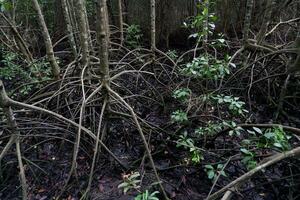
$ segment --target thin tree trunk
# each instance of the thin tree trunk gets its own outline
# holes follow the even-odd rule
[[[26,57],[26,59],[29,63],[33,62],[33,58],[31,52],[30,52],[28,47],[26,43],[18,31],[14,24],[16,23],[10,21],[4,14],[0,12],[0,13],[2,17],[6,22],[9,26],[12,31],[13,34],[16,38],[17,47],[21,50],[22,54]]]
[[[265,8],[265,13],[262,25],[261,26],[260,30],[257,36],[257,44],[262,44],[260,43],[264,42],[266,36],[267,30],[271,20],[271,17],[273,9],[274,0],[267,0],[266,9]]]
[[[289,73],[293,73],[298,71],[299,73],[300,69],[300,27],[299,30],[295,43],[294,47],[297,49],[297,55],[295,60],[289,67],[288,65],[288,69]]]
[[[54,54],[52,42],[43,16],[40,6],[37,0],[32,0],[35,9],[38,14],[38,21],[42,30],[42,33],[45,45],[48,61],[49,61],[51,66],[52,70],[53,77],[57,80],[59,80],[60,76],[60,67],[59,67],[55,57]]]
[[[151,9],[150,13],[151,12],[150,16],[151,18],[151,49],[153,52],[156,48],[156,1],[154,0],[150,0]]]
[[[76,9],[74,4],[74,0],[67,0],[67,5],[69,9],[69,13],[71,21],[72,29],[73,29],[73,33],[75,33],[74,37],[77,49],[78,51],[80,42],[77,36],[78,28],[78,22],[77,24],[75,9]]]
[[[246,11],[244,23],[243,40],[243,44],[244,46],[248,43],[250,28],[251,23],[252,11],[254,3],[254,0],[247,0]]]
[[[69,12],[68,3],[67,5],[67,0],[61,0],[62,7],[63,11],[63,13],[67,28],[68,38],[72,52],[72,53],[75,59],[77,56],[77,50],[74,35],[72,26],[71,19]]]
[[[82,50],[82,65],[85,66],[89,64],[89,40],[87,27],[86,20],[85,9],[85,5],[84,0],[77,0],[76,3],[75,12],[77,16],[77,20],[79,31],[81,48]]]
[[[108,20],[107,15],[108,17],[107,11],[106,0],[98,0],[97,3],[98,3],[97,10],[100,11],[96,13],[98,14],[97,21],[97,39],[99,47],[100,64],[99,69],[101,80],[105,82],[109,80],[109,70],[108,51],[108,44],[109,38],[108,31]]]
[[[247,4],[246,7],[244,23],[243,32],[242,49],[246,50],[249,45],[249,40],[248,42],[249,37],[251,22],[252,15],[252,11],[254,3],[254,0],[247,0]],[[245,66],[246,65],[248,61],[247,60],[247,51],[243,51],[242,57],[243,61],[243,65]]]
[[[90,51],[93,50],[92,42],[92,38],[91,36],[89,23],[86,7],[86,1],[84,1],[83,12],[84,10],[85,19],[86,23],[86,27],[88,39],[88,43]]]
[[[204,35],[203,40],[203,46],[207,51],[207,44],[210,30],[209,32],[209,11],[210,13],[209,6],[209,2],[210,4],[209,0],[205,0],[204,3],[204,9],[207,9],[207,13],[205,17],[205,20],[203,28]]]
[[[124,35],[123,20],[123,0],[118,0],[118,9],[119,19],[119,23],[120,39],[120,44],[123,45],[124,41]]]

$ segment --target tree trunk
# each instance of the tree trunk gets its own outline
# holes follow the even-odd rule
[[[87,27],[87,21],[85,13],[85,5],[84,0],[77,0],[75,5],[75,12],[77,16],[77,20],[79,31],[80,39],[80,43],[82,51],[82,63],[83,67],[89,64],[89,39]]]
[[[244,46],[248,43],[250,28],[251,23],[252,11],[254,3],[254,0],[247,0],[246,11],[244,23],[243,40],[243,44]]]
[[[47,28],[43,15],[39,4],[37,0],[32,0],[33,2],[34,7],[37,12],[38,16],[38,21],[42,30],[42,33],[45,45],[48,61],[49,61],[51,66],[52,70],[53,77],[57,80],[59,80],[60,76],[60,69],[58,65],[55,57],[54,54],[52,42]]]
[[[119,23],[120,39],[120,44],[123,45],[124,41],[124,36],[123,21],[123,0],[118,0],[118,7]]]
[[[150,0],[151,10],[150,8],[151,15],[150,13],[151,23],[151,49],[153,52],[156,48],[156,1],[154,0]]]
[[[79,29],[78,26],[78,22],[77,24],[75,9],[76,11],[74,0],[67,0],[67,4],[69,9],[69,11],[71,22],[72,27],[74,35],[75,42],[77,46],[76,46],[78,51],[80,50],[78,50],[79,48],[80,40],[77,35],[78,29]],[[78,53],[80,52],[76,52]]]
[[[98,12],[97,13],[98,15],[97,20],[97,40],[99,47],[99,51],[100,63],[99,70],[101,78],[101,81],[104,83],[109,80],[109,61],[108,48],[109,36],[108,34],[109,30],[108,26],[109,26],[108,22],[108,18],[106,0],[98,0],[97,3],[98,3],[97,8]]]
[[[18,48],[19,48],[21,52],[25,57],[28,63],[29,63],[33,62],[33,58],[31,52],[30,52],[28,47],[26,43],[22,37],[14,24],[14,20],[13,18],[13,22],[8,19],[5,15],[4,13],[0,13],[2,17],[6,22],[9,26],[12,32],[12,33],[16,38],[16,43]]]
[[[290,64],[292,65],[287,67],[289,67],[288,72],[289,70],[289,73],[299,72],[300,70],[300,28],[295,42],[295,45],[294,45],[297,50],[297,55],[295,60],[293,64]]]
[[[273,11],[274,0],[267,0],[266,9],[265,8],[265,13],[262,25],[261,26],[260,30],[257,36],[257,44],[262,44],[260,43],[264,42],[266,36],[267,30],[271,20],[272,11]]]
[[[66,23],[68,38],[72,52],[72,53],[75,59],[77,56],[77,50],[74,35],[72,26],[71,21],[69,10],[68,3],[67,5],[67,0],[61,0],[62,7],[63,11],[64,18]]]

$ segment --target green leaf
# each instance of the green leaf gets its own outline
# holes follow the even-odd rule
[[[128,183],[126,182],[120,184],[119,183],[118,188],[123,188],[128,186]]]
[[[209,179],[213,179],[215,175],[214,171],[213,170],[209,170],[207,173]]]
[[[226,175],[225,171],[222,170],[221,173],[222,176],[227,177],[227,173]]]
[[[214,169],[212,165],[205,165],[205,168],[208,169],[212,169],[213,170]]]
[[[268,132],[264,134],[264,138],[265,137],[268,139],[274,138],[275,137],[275,133],[271,132]]]
[[[275,147],[282,148],[283,148],[283,145],[280,143],[275,143],[273,144]]]
[[[251,154],[251,152],[245,148],[241,148],[240,151],[245,154]]]
[[[254,127],[253,126],[254,131],[255,131],[260,134],[262,134],[262,130],[260,128]]]

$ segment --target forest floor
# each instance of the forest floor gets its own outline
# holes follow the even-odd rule
[[[165,55],[157,54],[154,60],[148,51],[141,50],[112,55],[112,74],[116,74],[121,69],[146,71],[153,74],[125,74],[111,84],[134,109],[137,114],[150,146],[155,163],[162,182],[168,196],[175,200],[192,200],[205,199],[211,191],[214,192],[249,171],[243,160],[245,156],[241,151],[245,143],[253,140],[253,134],[259,135],[261,131],[267,131],[272,129],[251,127],[240,130],[239,134],[230,135],[228,131],[222,132],[224,126],[212,127],[212,132],[205,130],[210,135],[195,135],[195,130],[200,127],[208,128],[213,124],[222,124],[225,120],[239,124],[249,123],[256,124],[268,124],[273,123],[298,127],[297,120],[291,120],[300,116],[299,98],[293,98],[292,95],[299,92],[299,86],[290,85],[286,96],[292,96],[283,104],[284,115],[273,121],[278,108],[270,103],[279,100],[272,97],[280,93],[284,77],[274,78],[271,83],[262,81],[256,85],[252,83],[263,78],[258,68],[249,87],[247,75],[251,74],[251,69],[224,79],[224,85],[216,94],[229,94],[245,101],[245,107],[249,112],[244,115],[233,116],[228,108],[211,102],[203,103],[200,97],[217,89],[215,82],[183,77],[176,71],[183,63],[191,61],[193,52],[180,55],[186,55],[172,62]],[[68,177],[73,154],[74,139],[77,129],[52,117],[23,109],[16,111],[17,122],[22,134],[22,149],[29,194],[29,199],[36,200],[52,199],[58,196]],[[90,196],[91,199],[116,200],[134,199],[139,192],[149,188],[157,188],[156,179],[146,155],[142,140],[126,109],[121,107],[116,99],[112,99],[110,107],[113,111],[106,117],[107,127],[107,134],[104,141],[109,148],[129,169],[124,169],[101,148],[95,168]],[[236,193],[235,199],[253,200],[284,199],[300,199],[300,159],[287,159],[260,172],[242,185]],[[45,84],[25,95],[12,94],[17,100],[49,109],[78,122],[82,94],[79,79],[73,76],[73,71],[68,69],[66,78],[60,82],[61,94],[55,93],[57,84]],[[68,200],[80,199],[87,185],[90,172],[94,146],[93,141],[83,133],[77,163],[77,176],[73,177],[60,198]],[[13,149],[0,164],[0,199],[19,199],[20,188],[17,163]],[[98,119],[103,99],[99,96],[85,112],[84,126],[96,132]],[[261,147],[246,144],[247,148],[256,153],[251,158],[257,165],[280,150],[269,146]],[[140,187],[129,191],[125,195],[119,187],[125,177],[136,171],[140,173]],[[188,87],[193,93],[187,104],[173,98],[173,91],[181,87]],[[193,145],[200,149],[201,154],[191,157],[191,149],[178,145],[184,132],[188,133]],[[179,124],[170,117],[179,108],[188,112],[188,121]],[[289,150],[300,145],[299,135],[288,140]],[[215,179],[208,178],[208,166],[216,166],[221,163],[223,169],[214,169]],[[8,92],[26,83],[6,81]],[[87,92],[89,95],[98,83],[87,81]],[[281,61],[269,59],[271,65],[276,66]],[[200,162],[193,163],[193,158],[197,160],[197,156],[201,156]],[[298,78],[292,78],[291,82],[297,82]],[[265,91],[269,91],[268,95],[261,96]],[[126,114],[116,115],[118,111]],[[226,175],[219,175],[223,170]],[[268,89],[265,84],[271,84]],[[234,74],[239,70],[233,69]],[[226,57],[221,54],[217,57]],[[121,66],[121,62],[127,67]],[[5,127],[4,122],[0,126]],[[292,136],[292,132],[286,132]]]

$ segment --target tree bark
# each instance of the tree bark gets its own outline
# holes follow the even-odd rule
[[[79,31],[81,48],[82,50],[82,65],[85,66],[89,64],[89,39],[87,27],[87,21],[85,13],[85,5],[84,0],[77,0],[75,5],[76,5],[74,9],[77,16],[77,20]]]
[[[267,0],[266,9],[265,8],[265,13],[262,25],[261,26],[260,30],[257,36],[257,44],[261,44],[265,39],[268,27],[270,23],[273,9],[274,0]]]
[[[243,40],[243,45],[245,46],[247,44],[249,37],[250,27],[251,23],[252,11],[254,3],[254,0],[247,0],[246,11],[244,23]]]
[[[57,80],[61,79],[60,78],[60,67],[59,67],[55,57],[54,54],[52,42],[43,16],[40,6],[37,0],[32,0],[33,2],[34,7],[38,15],[38,21],[42,30],[42,33],[45,45],[47,57],[50,63],[52,70],[53,77]]]
[[[289,73],[293,73],[298,71],[299,73],[300,69],[300,27],[299,30],[295,43],[295,45],[294,45],[297,50],[297,55],[295,60],[291,66],[288,66],[288,69]]]
[[[119,23],[120,39],[120,44],[123,45],[124,41],[124,35],[123,20],[123,0],[118,0],[118,9],[119,19]]]
[[[150,16],[151,20],[151,49],[153,52],[156,48],[156,1],[154,0],[150,0],[151,11],[149,12],[151,12]]]
[[[67,0],[61,0],[61,1],[63,12],[64,17],[67,28],[68,39],[69,41],[72,52],[72,53],[75,59],[77,56],[77,50],[75,41],[74,34],[72,26],[71,19],[69,11],[69,6],[68,8]]]
[[[4,14],[0,12],[0,13],[2,17],[6,22],[9,26],[12,32],[12,33],[16,38],[16,40],[17,46],[25,57],[28,63],[29,63],[33,62],[33,58],[31,52],[30,52],[28,47],[26,43],[15,26],[15,23],[9,20]]]
[[[98,9],[97,16],[98,14],[97,21],[97,40],[99,47],[99,51],[100,63],[99,70],[101,78],[101,81],[105,83],[105,82],[109,80],[109,63],[108,46],[109,36],[108,34],[109,30],[108,26],[109,26],[108,22],[107,5],[106,6],[107,1],[105,0],[98,0],[97,3],[97,11]]]

